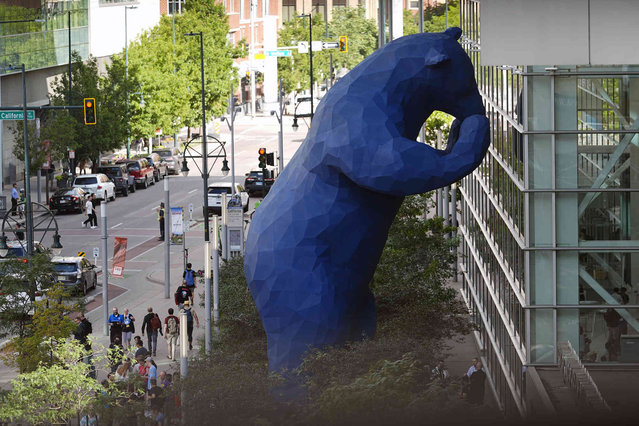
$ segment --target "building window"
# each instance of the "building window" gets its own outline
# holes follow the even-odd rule
[[[137,4],[140,2],[137,0],[99,0],[99,4],[102,5],[109,5],[122,4],[126,3],[127,4]]]
[[[294,19],[297,15],[296,10],[296,0],[282,0],[282,20],[283,22],[287,22]]]
[[[316,15],[318,14],[322,16],[322,19],[326,20],[327,19],[326,14],[326,0],[313,0],[312,3],[313,8],[312,11],[313,14]]]
[[[168,13],[172,15],[173,13],[181,14],[183,9],[185,0],[169,0],[168,4],[169,10],[168,8],[169,12]]]
[[[262,0],[262,16],[267,16],[269,13],[269,0]]]
[[[344,7],[348,6],[346,0],[333,0],[333,8]]]
[[[419,9],[419,2],[417,1],[410,1],[409,4],[409,8],[412,9]]]

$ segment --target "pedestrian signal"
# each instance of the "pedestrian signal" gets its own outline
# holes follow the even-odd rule
[[[347,36],[340,36],[339,39],[338,51],[346,53],[348,49]]]
[[[95,105],[95,98],[84,98],[84,120],[86,125],[94,125],[97,123]]]

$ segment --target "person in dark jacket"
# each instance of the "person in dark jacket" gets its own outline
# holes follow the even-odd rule
[[[148,349],[152,354],[152,356],[156,356],[157,346],[157,341],[158,333],[163,336],[162,329],[162,324],[161,320],[157,314],[153,312],[153,308],[149,306],[147,315],[144,318],[142,326],[142,336],[144,336],[146,331],[148,338]]]
[[[486,374],[483,370],[483,366],[481,361],[477,361],[476,366],[475,364],[476,370],[470,375],[469,382],[468,396],[467,398],[469,403],[480,405],[483,404],[484,399],[485,385]]]

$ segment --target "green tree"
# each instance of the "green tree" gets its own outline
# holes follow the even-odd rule
[[[33,371],[21,374],[16,379],[12,380],[12,390],[3,396],[0,402],[0,419],[5,422],[25,422],[29,424],[53,424],[66,423],[78,415],[86,412],[94,403],[101,387],[96,380],[88,376],[90,366],[81,360],[84,355],[84,348],[77,341],[61,339],[57,340],[51,339],[46,344],[52,348],[52,362],[48,365],[40,365]]]
[[[446,28],[446,3],[435,3],[431,5],[427,5],[424,9],[424,32],[443,32]],[[414,14],[407,10],[404,13],[404,35],[414,34],[419,32],[419,18],[417,13]],[[448,3],[448,27],[459,27],[459,17],[460,13],[458,0],[450,0]]]
[[[133,137],[142,137],[150,135],[158,128],[163,129],[164,133],[171,133],[185,126],[195,127],[200,125],[202,120],[201,101],[200,48],[199,37],[195,36],[189,37],[184,34],[202,32],[204,56],[205,84],[205,106],[208,118],[223,114],[229,99],[230,84],[234,77],[232,63],[242,50],[231,47],[226,38],[229,29],[226,14],[223,5],[211,0],[198,0],[187,2],[183,13],[175,16],[175,47],[173,43],[172,18],[167,16],[162,17],[159,24],[139,37],[129,46],[129,78],[137,80],[133,92],[143,92],[145,107],[140,107],[138,101],[139,95],[131,102],[132,108],[135,112],[132,117],[131,128]]]
[[[363,6],[355,8],[334,8],[332,21],[327,25],[320,15],[312,15],[312,32],[314,41],[337,42],[339,36],[348,36],[348,53],[339,53],[336,49],[313,52],[313,78],[315,82],[328,78],[330,65],[329,55],[333,52],[333,66],[335,70],[342,68],[351,69],[374,51],[377,46],[377,31],[375,21],[365,18],[365,10]],[[302,54],[293,49],[293,54],[291,58],[278,58],[278,75],[282,78],[285,91],[306,90],[310,84],[310,65],[308,53]],[[278,46],[290,46],[302,41],[309,41],[308,18],[296,18],[285,23],[279,33]]]

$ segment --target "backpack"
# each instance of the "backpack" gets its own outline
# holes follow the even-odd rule
[[[86,331],[87,334],[91,334],[93,332],[92,327],[92,325],[90,321],[87,320],[89,319],[85,319],[83,322],[85,323]]]
[[[193,318],[190,307],[189,309],[184,309],[185,312],[187,316],[187,322],[191,323],[193,322]]]
[[[167,323],[167,334],[169,334],[174,335],[178,333],[178,329],[177,320],[173,317],[169,317]]]
[[[190,287],[194,286],[194,275],[193,270],[186,269],[184,272],[184,277],[188,286]]]
[[[153,331],[161,329],[162,326],[161,321],[156,313],[154,315],[150,321],[150,324]]]

